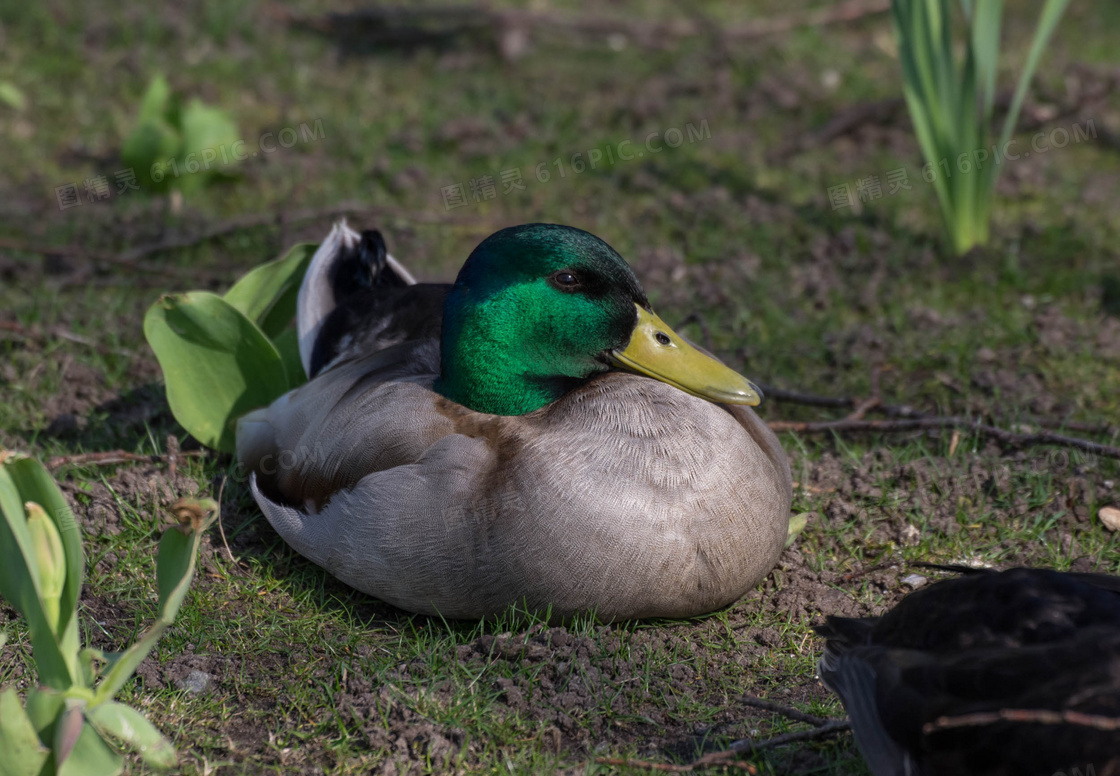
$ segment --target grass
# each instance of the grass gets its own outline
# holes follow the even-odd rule
[[[394,210],[378,219],[395,254],[427,278],[449,278],[476,242],[499,226],[542,219],[571,223],[602,235],[635,266],[660,314],[671,323],[699,311],[713,332],[713,349],[759,382],[830,395],[867,395],[872,367],[883,365],[883,400],[950,412],[988,413],[1000,423],[1115,420],[1120,414],[1120,365],[1103,338],[1112,323],[1099,312],[1100,276],[1116,265],[1120,218],[1114,192],[1120,158],[1099,140],[1068,145],[1007,166],[991,248],[959,259],[941,254],[936,194],[920,178],[921,153],[901,116],[774,163],[767,153],[787,138],[818,128],[847,106],[901,93],[886,15],[847,25],[803,30],[722,51],[699,39],[663,51],[538,35],[526,57],[512,65],[480,48],[341,56],[328,38],[284,26],[256,2],[157,9],[140,4],[97,4],[83,17],[59,3],[6,13],[0,75],[29,96],[23,113],[0,107],[7,163],[0,172],[0,239],[111,252],[195,230],[229,216],[323,207],[356,197]],[[1120,499],[1118,462],[1054,450],[1004,451],[964,434],[950,456],[950,436],[786,437],[798,489],[794,509],[812,514],[808,527],[765,584],[730,609],[693,622],[570,623],[562,633],[523,613],[480,625],[409,616],[347,589],[288,550],[263,522],[242,482],[226,485],[223,525],[239,564],[230,563],[216,534],[177,623],[123,694],[176,742],[188,773],[427,771],[641,773],[595,763],[599,755],[679,762],[747,735],[774,735],[797,726],[738,704],[743,692],[765,695],[822,715],[842,712],[812,676],[819,647],[809,627],[826,612],[868,613],[899,600],[907,562],[934,559],[1069,566],[1080,557],[1104,571],[1120,572],[1120,539],[1095,520],[1097,507]],[[114,267],[74,281],[84,261],[0,248],[0,318],[45,335],[0,337],[0,444],[49,456],[118,448],[160,454],[176,428],[161,399],[158,370],[141,337],[142,312],[162,290],[220,289],[289,242],[322,237],[330,223],[324,219],[240,231],[147,260],[176,277],[158,278]],[[244,161],[237,181],[187,198],[181,210],[135,192],[59,212],[53,187],[120,169],[116,156],[150,74],[165,71],[177,90],[230,110],[250,145],[262,134],[322,118],[325,137]],[[163,467],[69,468],[59,472],[87,530],[89,577],[83,601],[86,631],[102,648],[124,645],[153,617],[152,568],[161,505],[196,490],[209,494],[232,468],[227,458],[183,459],[174,478]],[[1110,63],[1103,1],[1070,8],[1035,81],[1054,90],[1078,63],[1090,71]],[[540,184],[535,165],[704,120],[711,138]],[[864,773],[849,736],[758,756],[760,773]],[[829,186],[907,167],[914,187],[852,208],[830,209]],[[486,174],[499,182],[496,198],[447,211],[440,188]],[[1028,49],[1034,10],[1026,3],[1009,3],[1005,49],[1014,70]],[[0,664],[0,684],[30,682],[26,643],[17,622]],[[677,6],[624,3],[581,11],[676,18]],[[765,416],[814,420],[827,412],[767,402]],[[501,194],[499,172],[520,167],[526,191]],[[193,669],[215,677],[208,691],[196,694],[179,687]],[[504,654],[505,633],[545,649],[522,657]],[[809,6],[763,1],[751,13],[765,17]],[[1084,117],[1115,127],[1116,109],[1104,102]],[[714,19],[742,19],[733,4],[704,4]],[[58,329],[96,343],[95,348],[52,335]],[[297,12],[311,17],[328,9],[308,1]],[[899,567],[859,574],[890,559]]]

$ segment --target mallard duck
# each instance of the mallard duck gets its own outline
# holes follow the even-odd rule
[[[824,684],[839,695],[851,719],[856,741],[875,776],[1050,776],[1075,773],[1120,776],[1120,578],[1101,574],[1062,573],[1045,569],[1018,568],[1002,572],[974,572],[917,590],[881,618],[855,619],[831,617],[816,630],[828,640],[818,670]]]
[[[683,339],[655,315],[633,271],[608,244],[585,231],[560,225],[532,224],[503,229],[478,244],[451,285],[419,284],[387,251],[378,232],[358,233],[340,223],[315,253],[299,292],[297,319],[300,353],[309,382],[239,421],[236,455],[251,472],[252,492],[270,523],[291,547],[347,584],[406,610],[455,618],[482,618],[518,604],[559,617],[592,612],[601,619],[693,616],[736,601],[773,568],[786,540],[792,489],[788,461],[776,437],[751,409],[761,397],[751,382]]]

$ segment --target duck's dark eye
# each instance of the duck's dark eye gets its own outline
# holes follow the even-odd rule
[[[554,273],[549,278],[553,285],[562,290],[569,291],[576,290],[581,284],[580,280],[573,272],[565,270],[561,270]]]
[[[663,346],[667,346],[671,344],[671,338],[663,332],[657,331],[655,337],[658,343]]]

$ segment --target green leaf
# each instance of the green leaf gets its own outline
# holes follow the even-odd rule
[[[85,563],[80,531],[69,505],[54,479],[38,460],[28,457],[13,459],[5,466],[20,494],[23,502],[34,502],[42,506],[55,525],[60,535],[65,553],[66,579],[60,602],[62,617],[60,628],[65,628],[76,615],[77,603],[82,589]]]
[[[0,694],[0,752],[4,752],[0,759],[0,776],[38,776],[46,763],[50,753],[42,744],[34,727],[21,704],[14,688],[9,687]]]
[[[299,352],[299,346],[298,333],[294,327],[290,327],[274,337],[272,341],[278,352],[284,365],[290,388],[294,388],[305,383],[307,379]]]
[[[988,153],[993,135],[991,126],[999,58],[1003,0],[960,0],[967,32],[962,62],[954,54],[952,3],[946,0],[916,3],[911,0],[893,0],[891,7],[893,25],[898,41],[904,95],[919,145],[931,171],[946,231],[954,251],[959,254],[988,241],[991,207],[1001,166],[989,157],[982,170],[975,167],[979,152]],[[1049,39],[1069,0],[1046,0],[1032,44],[996,147],[1004,149],[1014,127],[1028,84]]]
[[[809,513],[800,513],[791,516],[789,522],[787,530],[787,539],[785,545],[786,548],[790,547],[801,533],[805,530],[807,523]]]
[[[186,174],[178,179],[181,186],[188,188],[197,188],[215,174],[229,174],[224,168],[223,148],[229,149],[239,140],[237,125],[226,111],[205,104],[194,98],[182,111],[180,129],[182,137],[182,166]]]
[[[124,767],[123,757],[112,749],[89,723],[83,722],[79,735],[68,757],[58,768],[56,776],[116,776],[122,772]]]
[[[113,661],[95,695],[93,703],[98,704],[109,701],[123,686],[154,646],[163,633],[172,623],[182,604],[194,574],[201,537],[216,515],[216,511],[209,518],[198,522],[195,529],[187,530],[177,527],[168,528],[161,539],[157,561],[157,584],[159,592],[159,614],[155,623],[132,645]],[[214,504],[204,500],[197,505]]]
[[[1046,0],[1041,12],[1037,28],[1008,111],[1000,138],[1001,149],[1009,138],[1018,119],[1018,115],[1028,87],[1048,41],[1065,11],[1069,0]]]
[[[38,576],[35,564],[35,554],[28,529],[23,505],[25,501],[13,473],[19,460],[10,458],[4,465],[0,465],[0,509],[3,518],[0,522],[0,594],[20,612],[28,622],[28,627],[40,683],[59,690],[66,690],[73,684],[74,673],[43,608],[36,585]]]
[[[132,169],[141,183],[151,190],[166,191],[174,179],[168,175],[158,175],[159,180],[153,180],[151,173],[153,165],[160,165],[179,156],[182,149],[182,137],[175,127],[178,113],[169,84],[163,75],[157,74],[152,79],[142,99],[134,129],[122,145],[121,155],[125,166]]]
[[[130,168],[135,172],[138,181],[146,188],[156,191],[166,191],[175,179],[168,172],[157,172],[156,177],[152,175],[153,166],[157,166],[162,171],[165,163],[177,157],[182,144],[181,136],[172,126],[161,118],[141,120],[123,144],[121,152],[122,160],[126,168]]]
[[[26,107],[26,99],[22,91],[10,81],[0,81],[0,101],[8,105],[12,108],[18,111],[23,111]]]
[[[286,329],[295,316],[298,293],[302,279],[318,246],[310,243],[302,243],[294,246],[282,257],[258,266],[240,278],[223,298],[254,322],[267,337],[274,339]]]
[[[148,87],[142,99],[138,115],[138,122],[154,120],[168,120],[171,109],[172,95],[171,88],[165,76],[157,73],[151,80]]]
[[[147,764],[155,768],[166,769],[175,767],[177,763],[177,756],[174,748],[169,740],[137,710],[120,703],[109,701],[91,708],[86,712],[86,717],[101,735],[126,743],[137,751]]]
[[[161,540],[157,560],[157,576],[159,596],[159,605],[161,612],[167,611],[173,619],[181,605],[193,575],[195,553],[198,543],[198,534],[191,532],[185,533],[176,527],[166,530]]]
[[[169,405],[177,421],[203,444],[225,452],[235,452],[235,421],[250,410],[267,405],[289,389],[284,366],[275,347],[253,322],[222,298],[206,292],[192,292],[187,294],[165,295],[150,308],[144,319],[144,333],[158,360],[164,375]]]
[[[59,692],[43,688],[29,687],[26,696],[26,709],[28,717],[38,733],[42,741],[53,739],[54,726],[65,706],[65,697]]]

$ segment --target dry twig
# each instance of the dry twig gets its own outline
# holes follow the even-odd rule
[[[638,768],[659,772],[674,773],[690,773],[699,768],[708,766],[693,763],[681,765],[644,760],[609,757],[597,757],[595,762],[601,764],[621,767]],[[733,760],[725,760],[714,764],[724,767],[736,767],[742,769],[751,774],[756,774],[758,771],[756,766],[748,762]]]
[[[1071,448],[1106,457],[1120,458],[1120,447],[1069,436],[1045,430],[1029,433],[1018,433],[983,423],[971,418],[956,416],[923,416],[914,418],[901,418],[882,420],[844,419],[818,422],[784,421],[768,421],[769,427],[776,432],[789,431],[804,433],[816,433],[833,432],[837,433],[896,432],[936,429],[957,429],[973,432],[1011,446],[1020,447],[1051,445]]]
[[[21,339],[41,345],[46,344],[52,338],[61,339],[88,347],[104,354],[112,354],[128,356],[133,354],[128,350],[108,347],[89,338],[78,334],[61,326],[55,326],[45,330],[37,327],[30,327],[22,325],[18,321],[0,320],[0,331],[7,332]]]
[[[122,450],[107,451],[58,456],[47,459],[46,468],[50,470],[55,470],[65,466],[90,466],[111,465],[123,463],[151,463],[155,464],[167,462],[167,456],[138,454]],[[202,450],[193,450],[176,453],[181,457],[205,457],[206,451]]]
[[[790,732],[757,742],[747,739],[734,742],[727,750],[709,753],[693,764],[699,767],[727,764],[725,759],[737,755],[751,754],[762,750],[795,742],[814,740],[825,738],[850,729],[850,722],[846,719],[832,719],[819,726],[806,730]]]
[[[217,498],[218,507],[217,522],[222,543],[230,560],[236,567],[238,560],[233,554],[228,544],[222,521],[222,510],[221,508],[224,491],[227,479],[223,475]]]
[[[189,277],[176,268],[142,262],[153,255],[196,246],[236,232],[269,226],[275,226],[283,231],[292,224],[326,218],[335,218],[350,215],[368,215],[374,217],[391,217],[426,223],[462,223],[485,229],[494,225],[481,219],[424,212],[413,212],[397,208],[373,205],[357,201],[346,201],[329,207],[305,209],[287,212],[242,215],[218,222],[192,234],[174,237],[138,246],[119,252],[106,252],[73,245],[42,245],[0,238],[0,248],[42,255],[58,255],[79,257],[183,281]]]
[[[1071,725],[1092,728],[1103,731],[1120,731],[1120,718],[1085,713],[1071,710],[1027,709],[1000,709],[992,712],[979,712],[954,716],[943,716],[923,726],[923,733],[928,734],[945,729],[991,725],[1006,721],[1050,725]]]
[[[753,774],[757,772],[757,768],[749,762],[733,759],[737,756],[747,755],[766,749],[794,742],[813,740],[831,736],[850,728],[849,720],[826,718],[806,713],[787,705],[750,695],[743,695],[742,702],[747,706],[777,713],[790,719],[813,725],[812,729],[790,732],[759,741],[744,739],[734,742],[726,749],[706,754],[691,763],[682,765],[642,760],[632,760],[604,757],[595,759],[597,763],[638,768],[671,773],[688,773],[710,767],[735,767],[744,769]]]
[[[832,721],[830,718],[821,717],[803,712],[790,706],[748,694],[742,697],[741,702],[747,706],[777,713],[787,718],[816,726],[820,726]]]

